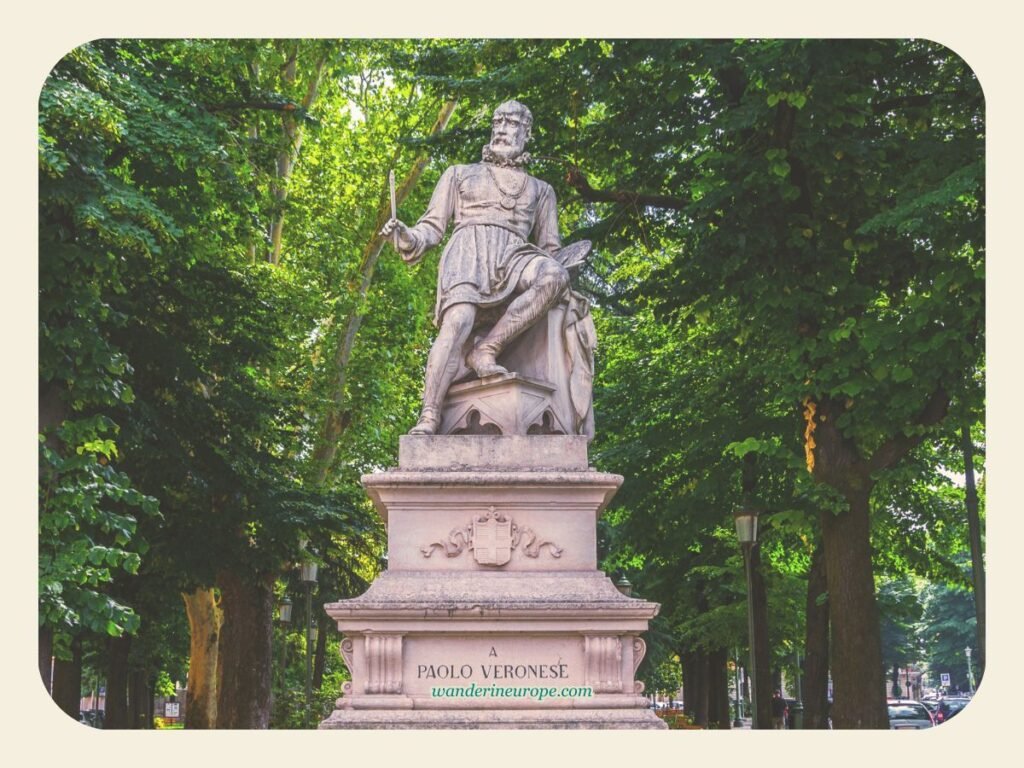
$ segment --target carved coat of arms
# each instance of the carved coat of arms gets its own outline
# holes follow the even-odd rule
[[[511,560],[512,544],[512,521],[498,513],[492,508],[488,513],[473,520],[473,552],[475,560],[482,565],[502,566]]]
[[[430,558],[435,549],[441,549],[449,557],[456,557],[465,550],[472,550],[478,564],[490,566],[503,566],[511,560],[512,551],[521,545],[521,552],[528,558],[538,558],[542,548],[548,546],[550,557],[559,558],[564,551],[550,540],[542,539],[532,530],[518,525],[492,505],[488,511],[474,516],[470,524],[452,530],[446,539],[439,539],[419,548],[425,558]]]

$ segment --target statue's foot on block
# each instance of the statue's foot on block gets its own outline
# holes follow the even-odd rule
[[[429,407],[424,407],[417,423],[410,431],[409,434],[414,435],[434,435],[437,431],[441,421],[441,415],[437,409]]]
[[[481,346],[472,350],[466,358],[467,365],[474,370],[481,379],[495,375],[507,374],[508,372],[506,368],[496,363],[495,356],[495,352],[485,346]]]

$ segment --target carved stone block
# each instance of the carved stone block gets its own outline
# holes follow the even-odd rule
[[[441,433],[447,435],[502,435],[571,434],[555,412],[554,386],[546,382],[528,378],[516,372],[454,385],[450,388],[442,415]]]

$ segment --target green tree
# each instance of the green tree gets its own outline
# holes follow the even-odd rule
[[[973,646],[975,635],[974,605],[968,590],[963,584],[940,584],[926,586],[922,596],[923,613],[919,630],[924,644],[929,684],[939,687],[942,672],[950,674],[950,689],[968,692],[970,686],[965,649]]]
[[[790,426],[778,437],[804,436],[808,467],[833,498],[820,512],[833,643],[834,722],[837,727],[887,727],[870,541],[872,492],[880,476],[901,463],[942,422],[951,402],[979,403],[983,308],[983,96],[970,68],[949,50],[921,41],[631,42],[566,44],[554,63],[564,87],[541,104],[565,116],[550,153],[569,167],[567,181],[589,207],[589,231],[604,248],[628,242],[667,252],[671,261],[637,282],[636,293],[661,299],[661,310],[682,318],[710,317],[755,356],[740,378],[743,389],[758,381],[771,386],[769,402],[786,404]],[[728,375],[719,383],[739,395]],[[664,99],[642,98],[657,89]]]

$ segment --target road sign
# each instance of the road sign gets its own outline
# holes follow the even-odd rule
[[[950,673],[940,673],[940,680],[942,686],[950,686]]]
[[[175,718],[179,717],[179,702],[166,702],[164,706],[165,711],[163,716],[170,718],[172,717]]]

